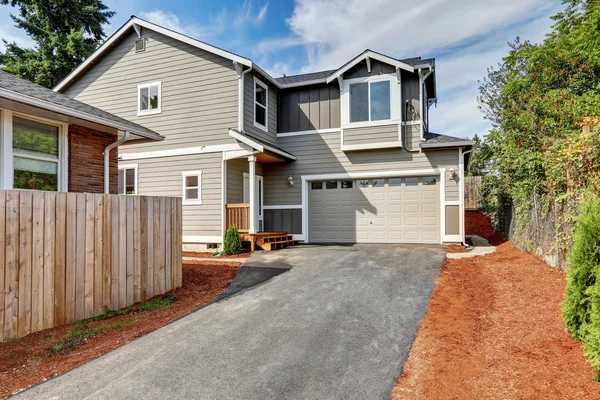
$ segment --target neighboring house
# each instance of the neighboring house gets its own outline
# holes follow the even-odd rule
[[[263,231],[286,231],[299,241],[326,242],[442,243],[464,241],[463,175],[472,141],[429,132],[429,108],[436,100],[435,59],[412,58],[399,60],[368,49],[336,70],[274,78],[250,60],[138,18],[134,16],[54,89],[74,98],[160,132],[166,139],[160,143],[128,143],[119,148],[119,168],[135,177],[134,194],[183,197],[183,239],[188,248],[222,243],[226,225],[236,223],[251,234]]]
[[[164,138],[150,129],[116,116],[0,70],[0,189],[17,189],[42,190],[62,192],[117,193],[117,150],[109,152],[118,142],[119,134],[127,135],[132,141],[143,142],[160,140]],[[108,147],[110,158],[103,156]],[[5,217],[0,214],[0,221]]]

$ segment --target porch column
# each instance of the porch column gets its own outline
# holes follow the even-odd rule
[[[249,200],[250,206],[249,229],[249,234],[256,234],[255,224],[256,204],[256,156],[252,155],[248,157],[249,167]]]

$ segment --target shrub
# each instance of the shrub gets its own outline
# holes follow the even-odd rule
[[[575,339],[582,341],[585,355],[596,370],[600,371],[600,197],[588,191],[580,202],[580,213],[576,223],[573,248],[569,258],[569,268],[567,272],[568,281],[566,291],[566,298],[563,304],[563,318],[567,329]],[[595,379],[600,380],[600,372]]]
[[[227,229],[224,245],[224,254],[229,255],[235,255],[240,253],[243,248],[239,233],[237,227],[234,225]]]

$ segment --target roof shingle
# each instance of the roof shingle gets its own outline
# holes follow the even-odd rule
[[[17,77],[9,73],[0,70],[0,88],[12,92],[73,110],[78,113],[82,113],[92,117],[96,117],[126,128],[133,134],[156,140],[163,140],[162,136],[152,130],[97,108],[81,102],[26,80]],[[85,117],[80,118],[85,120]]]

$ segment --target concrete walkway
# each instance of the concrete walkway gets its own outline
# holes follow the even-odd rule
[[[273,252],[256,252],[243,266],[250,274],[265,268],[282,273],[259,285],[213,304],[65,374],[20,394],[17,399],[332,399],[387,399],[401,372],[421,319],[425,315],[436,276],[444,259],[444,248],[440,246],[355,245],[351,246],[301,246]]]

